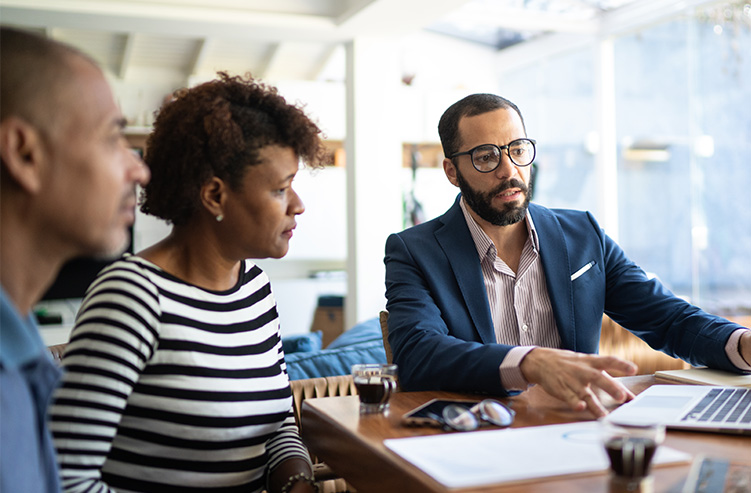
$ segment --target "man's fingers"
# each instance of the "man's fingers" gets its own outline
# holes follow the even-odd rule
[[[635,398],[634,394],[605,371],[600,371],[597,379],[593,384],[608,394],[619,403]]]
[[[634,363],[612,356],[606,356],[592,355],[590,364],[595,368],[606,371],[611,374],[619,376],[626,376],[633,375],[637,372],[637,367]]]
[[[577,389],[572,387],[568,388],[559,396],[572,410],[577,411],[589,410],[595,417],[601,417],[606,415],[607,411],[601,403],[591,388],[588,385]]]
[[[597,396],[596,390],[600,390],[610,395],[615,401],[620,403],[634,398],[634,394],[626,388],[606,372],[602,370],[598,371],[591,367],[586,373],[580,375],[580,379],[571,381],[570,386],[562,397],[573,410],[578,411],[586,409],[590,411],[594,416],[599,418],[608,414],[607,410]]]
[[[587,408],[588,406],[587,400],[580,397],[572,390],[571,390],[568,397],[562,399],[572,410],[577,411],[581,411]]]
[[[593,401],[588,401],[587,409],[597,418],[605,417],[608,413],[608,412],[602,405],[596,397],[592,397]]]
[[[581,398],[581,402],[585,404],[585,406],[581,406],[578,410],[582,410],[586,407],[594,416],[598,418],[606,415],[609,413],[607,411],[594,393],[590,387],[585,387],[583,394],[579,397]]]

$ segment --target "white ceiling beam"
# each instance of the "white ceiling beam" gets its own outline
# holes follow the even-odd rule
[[[327,25],[326,16],[306,15],[252,10],[237,8],[217,7],[207,1],[205,6],[158,3],[160,2],[132,2],[125,0],[67,0],[63,2],[56,0],[3,0],[3,7],[36,11],[56,11],[60,13],[90,14],[110,17],[172,19],[182,21],[198,21],[224,23],[269,24],[283,27],[288,21],[298,25],[319,26]]]
[[[211,39],[203,38],[198,40],[192,60],[188,68],[188,76],[199,74],[201,69],[208,57],[212,43]]]
[[[129,67],[132,62],[136,35],[131,33],[122,35],[124,36],[124,43],[120,61],[116,69],[116,75],[121,79],[125,79]]]
[[[269,48],[263,59],[253,73],[253,78],[266,80],[270,69],[278,59],[281,48],[281,43],[274,43]]]
[[[333,44],[327,48],[316,63],[312,67],[308,76],[308,80],[317,80],[330,61],[332,57],[336,52],[339,47],[337,44]]]
[[[260,39],[265,41],[300,40],[338,40],[341,35],[332,18],[324,16],[274,13],[204,7],[182,7],[130,2],[109,1],[105,2],[84,0],[62,2],[46,0],[3,0],[0,10],[0,16],[4,23],[31,27],[50,26],[73,29],[102,30],[117,32],[134,32],[164,36],[219,38]]]

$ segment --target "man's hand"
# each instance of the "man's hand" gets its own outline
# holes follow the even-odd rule
[[[635,395],[614,379],[611,375],[619,376],[634,375],[637,369],[634,364],[611,356],[602,356],[580,353],[564,350],[538,347],[529,352],[522,361],[520,368],[528,382],[541,385],[549,394],[564,401],[573,409],[578,411],[589,409],[595,417],[606,416],[607,412],[593,390],[598,387],[620,403],[633,398]]]
[[[741,356],[747,364],[751,365],[751,330],[747,330],[746,332],[742,334],[739,343],[739,351]]]

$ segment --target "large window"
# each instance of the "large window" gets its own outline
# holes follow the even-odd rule
[[[677,293],[708,309],[730,315],[743,314],[751,305],[751,208],[748,204],[751,190],[751,27],[749,7],[738,2],[709,9],[698,9],[689,15],[617,39],[615,43],[615,82],[618,153],[619,242],[635,261],[658,276]]]
[[[617,37],[613,40],[614,86],[598,93],[595,82],[600,77],[597,46],[585,46],[564,55],[558,53],[502,74],[498,92],[518,103],[525,117],[529,133],[540,141],[535,201],[547,206],[592,210],[601,221],[606,221],[598,200],[599,192],[618,198],[618,241],[630,257],[678,294],[711,311],[733,317],[751,315],[751,49],[751,5],[739,1],[684,11],[680,16]],[[602,173],[597,173],[598,132],[596,116],[603,106],[613,108],[617,162],[616,181],[601,183]],[[597,100],[613,93],[615,101]]]
[[[593,71],[592,54],[590,48],[551,57],[527,67],[516,70],[501,77],[499,94],[517,104],[524,117],[528,135],[538,141],[534,195],[534,201],[548,207],[559,207],[589,210],[598,215],[597,204],[598,184],[596,183],[595,158],[587,144],[588,138],[595,129],[595,114],[593,92]]]

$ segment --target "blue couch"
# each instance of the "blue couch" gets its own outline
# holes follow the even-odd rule
[[[344,332],[325,349],[321,349],[321,332],[286,337],[282,339],[285,355],[287,370],[290,380],[351,374],[351,365],[358,363],[387,363],[386,355],[383,345],[380,323],[376,317],[365,321]]]

